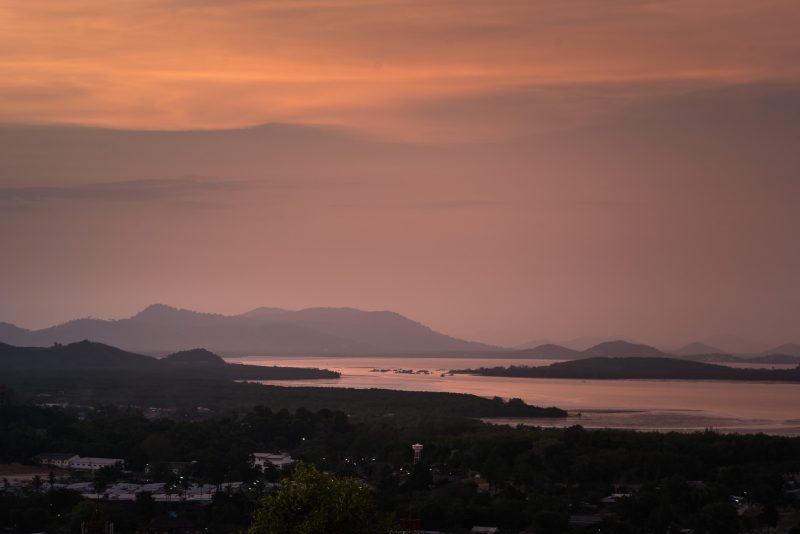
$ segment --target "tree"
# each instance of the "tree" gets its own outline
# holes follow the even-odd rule
[[[121,474],[120,466],[116,465],[114,466],[106,466],[94,471],[92,483],[97,494],[104,493],[105,489],[119,478]]]
[[[723,502],[716,502],[705,506],[699,511],[698,532],[710,534],[732,534],[741,531],[736,507],[729,503]]]
[[[544,534],[560,534],[567,531],[569,528],[569,515],[549,510],[544,510],[536,513],[533,519],[533,524],[537,532]]]
[[[155,511],[155,502],[150,492],[141,492],[136,494],[134,506],[135,514],[140,524],[145,525],[153,518]]]
[[[93,502],[88,500],[84,500],[77,503],[72,509],[69,514],[69,521],[73,529],[80,529],[81,525],[89,522],[95,516],[96,510],[96,504]]]
[[[278,493],[265,499],[260,509],[256,511],[250,534],[374,534],[387,533],[392,525],[390,520],[378,516],[370,490],[363,484],[352,478],[337,478],[320,473],[316,468],[299,462],[291,477],[283,480],[281,489]]]

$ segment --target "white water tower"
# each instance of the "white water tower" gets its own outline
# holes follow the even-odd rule
[[[413,463],[416,464],[421,460],[422,456],[423,449],[423,445],[418,443],[412,445],[413,455],[414,453],[413,459]]]

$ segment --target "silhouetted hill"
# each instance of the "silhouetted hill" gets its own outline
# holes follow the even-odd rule
[[[800,357],[800,344],[792,343],[787,343],[773,348],[763,352],[762,355],[785,355],[796,356]]]
[[[162,361],[173,364],[179,364],[183,365],[190,364],[215,365],[226,365],[225,360],[219,356],[205,349],[199,348],[174,353],[165,357]]]
[[[471,352],[498,348],[483,344],[462,340],[436,332],[424,325],[391,311],[365,311],[352,308],[340,308],[318,307],[296,311],[282,310],[274,308],[259,308],[242,315],[245,317],[286,323],[300,326],[331,335],[354,340],[372,347],[378,352],[411,353],[428,353],[462,351]]]
[[[11,345],[28,345],[30,339],[31,333],[30,331],[5,322],[0,322],[0,340]]]
[[[583,351],[580,355],[584,358],[603,357],[615,358],[630,357],[664,357],[668,355],[660,350],[650,346],[641,344],[636,344],[625,341],[619,340],[601,343]]]
[[[800,381],[800,367],[788,370],[758,369],[744,369],[671,358],[654,357],[630,357],[616,358],[599,357],[555,363],[548,366],[537,367],[517,366],[473,369],[454,371],[456,373],[472,374],[484,376],[497,376],[539,378],[599,379],[670,379],[693,380]]]
[[[553,359],[575,360],[596,357],[667,357],[667,354],[653,347],[641,344],[637,344],[622,340],[601,342],[582,351],[555,344],[543,344],[533,348],[493,353],[491,356],[510,358]]]
[[[572,359],[580,357],[582,352],[554,344],[543,344],[532,348],[512,351],[512,352],[501,354],[498,356],[520,358],[543,359]]]
[[[312,308],[295,312],[271,308],[260,308],[241,315],[231,316],[198,312],[155,304],[127,319],[115,320],[80,319],[36,331],[25,331],[9,325],[0,327],[0,341],[36,346],[49,346],[56,342],[69,343],[89,339],[134,351],[153,354],[165,354],[175,352],[189,346],[202,346],[214,352],[245,355],[339,354],[362,355],[425,353],[429,354],[488,351],[499,348],[465,341],[442,334],[393,312],[370,312],[347,308]]]
[[[262,353],[319,353],[359,351],[366,348],[361,344],[294,325],[278,323],[256,323],[249,321],[233,320],[229,317],[214,318],[209,314],[187,315],[194,312],[175,315],[162,323],[149,316],[112,321],[94,320],[82,320],[74,321],[32,333],[31,343],[40,346],[48,346],[55,342],[68,343],[87,338],[135,351],[156,354],[172,353],[188,346],[204,346],[216,352],[245,354]]]
[[[731,334],[722,334],[700,340],[704,344],[716,347],[723,353],[734,354],[760,354],[766,347],[762,344],[755,341]]]
[[[66,345],[57,344],[50,347],[17,347],[0,343],[0,371],[16,371],[53,373],[74,372],[89,374],[100,372],[116,374],[122,373],[126,376],[159,375],[187,378],[218,378],[236,380],[270,380],[293,379],[338,378],[340,373],[319,369],[229,364],[218,356],[204,349],[196,349],[180,352],[160,360],[147,356],[124,351],[104,344],[84,340]]]
[[[162,304],[153,304],[131,317],[130,320],[144,323],[148,323],[164,325],[174,325],[186,327],[191,326],[203,326],[219,324],[221,322],[232,322],[229,318],[220,314],[206,313],[172,307]]]
[[[93,343],[85,340],[65,345],[57,344],[47,348],[39,347],[18,347],[4,344],[0,346],[0,369],[24,369],[28,370],[45,369],[49,370],[72,369],[82,369],[155,370],[160,366],[157,361],[150,357],[124,351],[120,349],[100,343]]]
[[[610,336],[606,337],[592,336],[583,336],[572,339],[558,342],[559,345],[579,351],[584,351],[595,346],[606,342],[619,341],[625,341],[630,343],[634,343],[634,341],[623,336]]]
[[[788,354],[765,354],[767,355],[757,356],[746,358],[740,358],[740,361],[748,363],[784,364],[796,364],[800,363],[800,356]]]
[[[241,316],[256,320],[272,319],[275,317],[291,312],[291,310],[281,308],[267,307],[260,307],[244,313]]]

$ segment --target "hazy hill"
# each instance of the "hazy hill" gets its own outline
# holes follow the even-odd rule
[[[27,345],[31,335],[30,331],[5,322],[0,322],[0,341],[14,345]]]
[[[664,357],[668,355],[660,350],[647,345],[631,343],[630,342],[618,340],[601,343],[586,350],[581,353],[582,358],[603,357],[621,358],[624,357]]]
[[[423,325],[392,312],[369,312],[347,308],[315,308],[293,311],[270,308],[260,308],[241,315],[231,316],[198,312],[155,304],[127,319],[114,320],[80,319],[36,331],[29,331],[9,325],[0,326],[0,341],[20,345],[49,346],[56,342],[69,343],[89,339],[138,352],[164,354],[178,351],[188,346],[203,346],[212,351],[227,354],[360,354],[449,353],[497,350],[497,347],[465,341],[438,333]]]
[[[633,343],[634,341],[624,336],[616,336],[603,337],[595,336],[583,336],[561,341],[553,341],[546,339],[532,341],[521,346],[520,349],[525,349],[536,348],[543,345],[555,345],[576,351],[583,351],[602,343],[613,341],[625,341]]]
[[[699,355],[722,354],[725,352],[710,345],[700,342],[695,342],[686,345],[676,350],[669,351],[670,353],[681,356],[695,356]]]
[[[731,354],[758,354],[763,352],[767,347],[755,341],[734,335],[730,334],[722,334],[711,337],[701,340],[702,343],[708,345],[718,348],[720,352]]]
[[[559,345],[553,344],[543,344],[532,348],[513,351],[503,356],[507,357],[541,359],[573,359],[581,357],[581,352],[576,350]]]
[[[197,313],[185,310],[176,310],[171,313],[151,313],[148,309],[128,319],[114,320],[81,319],[30,333],[29,345],[48,346],[55,342],[69,343],[84,339],[91,339],[139,352],[154,354],[164,354],[174,352],[189,346],[204,346],[213,351],[229,354],[316,353],[360,352],[369,349],[363,344],[291,324],[271,322],[260,323],[223,316]]]
[[[598,357],[557,363],[541,367],[514,366],[460,370],[455,373],[474,374],[484,376],[498,376],[540,378],[609,379],[665,379],[688,380],[739,380],[800,381],[800,368],[785,370],[759,369],[744,369],[672,358],[654,357],[630,357],[616,358]]]
[[[762,355],[785,355],[796,356],[800,357],[800,344],[792,343],[787,343],[773,348],[763,352]]]
[[[622,340],[616,340],[602,342],[581,351],[555,344],[543,344],[533,348],[494,354],[499,357],[510,358],[552,359],[575,360],[597,357],[665,357],[669,355],[649,345],[634,343]]]
[[[376,351],[389,351],[399,353],[415,353],[486,350],[493,348],[487,345],[465,341],[436,332],[424,325],[391,311],[364,311],[352,308],[325,308],[320,307],[293,311],[270,308],[259,308],[243,315],[244,317],[281,322],[300,326],[331,335],[354,340],[374,347]]]
[[[778,364],[796,364],[800,363],[800,356],[797,356],[789,354],[782,354],[779,353],[775,354],[769,354],[740,359],[740,361],[751,363]]]

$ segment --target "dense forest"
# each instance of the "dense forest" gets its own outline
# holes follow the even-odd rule
[[[308,532],[354,532],[376,528],[468,533],[476,525],[497,526],[502,533],[535,532],[671,533],[685,529],[697,533],[730,533],[796,523],[800,438],[714,433],[666,434],[625,431],[492,426],[478,420],[482,417],[566,417],[564,410],[531,406],[518,399],[484,398],[468,394],[271,386],[214,375],[214,369],[231,368],[212,353],[193,349],[160,361],[95,344],[47,348],[44,365],[26,363],[11,350],[0,388],[0,465],[29,465],[40,452],[56,452],[124,459],[124,466],[103,469],[88,479],[97,491],[113,483],[164,483],[175,496],[190,484],[205,484],[217,488],[209,502],[157,501],[144,491],[133,501],[87,500],[78,492],[39,480],[25,487],[4,483],[0,495],[0,527],[10,532],[80,532],[80,524],[101,519],[115,523],[115,532],[230,532],[251,529],[251,534],[273,533],[275,524],[300,525],[305,520],[285,513],[286,502],[309,503],[324,493],[333,516],[347,518],[335,531],[324,525]],[[300,462],[292,483],[281,482],[292,471],[255,470],[251,455],[256,452],[287,452]],[[339,509],[343,498],[363,504],[358,511]],[[413,462],[411,444],[424,444],[422,460]],[[611,360],[599,359],[568,363],[590,365]],[[629,366],[637,370],[648,359],[638,358]],[[67,481],[88,480],[73,473]]]
[[[556,363],[542,367],[517,366],[456,370],[453,373],[472,374],[486,376],[498,376],[540,378],[613,379],[663,379],[708,380],[771,381],[785,381],[800,382],[800,366],[793,369],[764,369],[736,368],[720,365],[670,358],[636,357],[626,357],[618,358],[598,357]]]
[[[50,347],[18,347],[0,343],[0,367],[5,371],[46,373],[75,372],[91,373],[116,371],[141,375],[153,375],[169,377],[198,378],[211,378],[237,380],[270,380],[339,378],[339,373],[321,369],[233,364],[228,364],[219,356],[203,349],[195,349],[178,352],[161,359],[122,350],[105,344],[87,341],[82,341],[64,345],[57,343]]]
[[[208,379],[111,370],[65,370],[56,372],[5,371],[1,380],[21,398],[41,404],[73,406],[89,412],[97,404],[150,409],[177,419],[191,419],[240,413],[258,405],[293,411],[299,408],[340,410],[356,417],[389,417],[408,419],[433,415],[455,417],[566,417],[568,413],[560,408],[531,406],[518,399],[490,399],[470,394],[435,392],[414,392],[394,390],[305,387],[286,387],[218,379]]]
[[[725,435],[709,432],[690,434],[661,434],[628,431],[494,427],[468,418],[431,415],[414,419],[378,418],[355,420],[340,410],[298,408],[294,412],[258,407],[236,416],[190,421],[145,417],[140,411],[98,407],[88,416],[12,401],[7,393],[0,407],[0,462],[26,462],[43,450],[124,458],[125,472],[103,473],[102,477],[157,480],[179,485],[177,473],[157,467],[173,461],[187,462],[180,479],[218,484],[227,481],[247,481],[246,491],[218,493],[208,505],[152,503],[144,497],[132,503],[102,502],[104,518],[114,521],[118,533],[145,529],[165,514],[175,514],[196,530],[228,531],[247,528],[268,491],[265,483],[281,479],[278,472],[260,473],[251,467],[250,454],[256,451],[285,451],[332,477],[349,477],[365,483],[377,512],[397,523],[432,530],[464,533],[476,525],[493,525],[511,533],[531,528],[538,533],[589,532],[626,533],[644,532],[667,533],[686,528],[698,533],[735,533],[747,528],[774,526],[782,516],[797,512],[797,501],[788,491],[795,488],[791,474],[800,472],[800,439],[759,435]],[[67,491],[30,491],[0,491],[0,525],[20,531],[74,531],[87,507],[79,497]],[[412,443],[424,443],[423,461],[412,464]],[[144,475],[146,465],[156,466]]]

